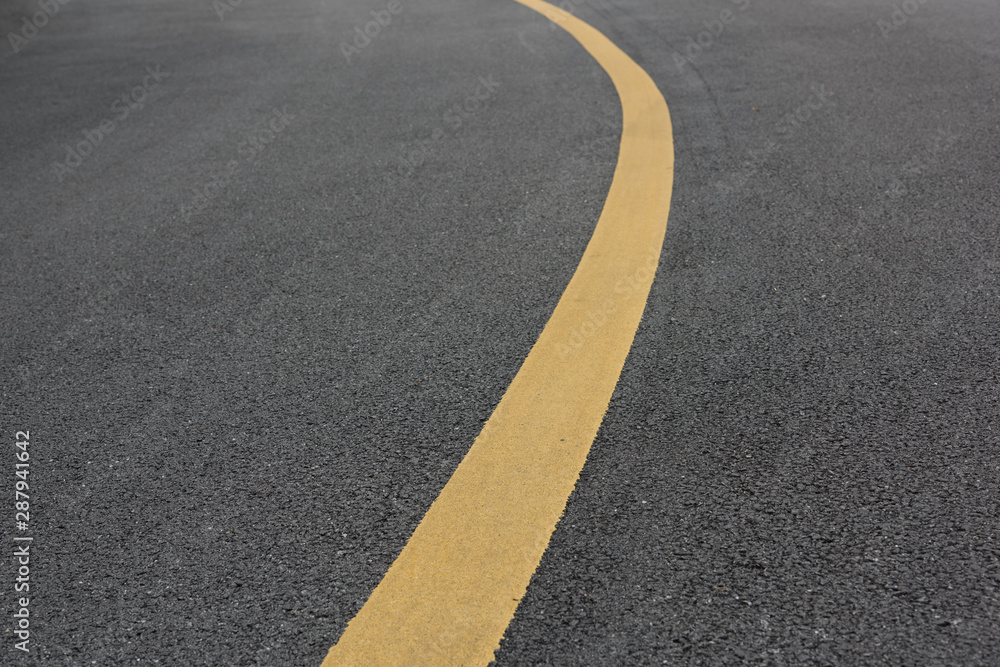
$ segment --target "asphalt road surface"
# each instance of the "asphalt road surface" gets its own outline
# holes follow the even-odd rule
[[[0,5],[0,493],[6,498],[2,554],[31,553],[2,559],[0,663],[14,665],[319,665],[389,568],[497,405],[572,277],[603,206],[618,157],[623,112],[609,76],[570,34],[513,0],[241,0],[67,0],[50,16],[33,0]],[[612,40],[652,77],[670,108],[677,164],[666,239],[644,316],[606,417],[560,523],[496,654],[496,665],[1000,665],[1000,326],[1000,6],[993,0],[587,0],[563,5]],[[373,13],[389,18],[367,42],[361,36]],[[30,502],[30,519],[19,530],[14,502]],[[30,636],[18,633],[21,609],[30,609]]]

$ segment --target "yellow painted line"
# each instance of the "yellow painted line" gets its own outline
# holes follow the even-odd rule
[[[618,162],[601,216],[579,265],[546,326],[486,425],[392,566],[323,662],[323,666],[448,665],[485,665],[491,660],[553,533],[603,419],[645,307],[665,233],[673,180],[672,129],[667,105],[650,76],[600,32],[570,14],[540,0],[516,0],[553,20],[575,37],[609,74],[622,101],[623,125]]]

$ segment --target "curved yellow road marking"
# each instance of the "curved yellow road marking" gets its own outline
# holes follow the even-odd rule
[[[566,12],[540,0],[516,0],[553,20],[575,37],[609,74],[622,101],[623,125],[618,162],[601,216],[579,265],[546,326],[487,424],[375,591],[325,658],[323,665],[487,665],[493,655],[542,556],[576,482],[605,413],[645,307],[665,233],[673,180],[672,129],[667,105],[650,76],[600,32]]]

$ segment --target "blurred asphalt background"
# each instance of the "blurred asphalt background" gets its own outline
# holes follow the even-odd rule
[[[402,11],[348,62],[342,50],[384,1],[245,1],[220,16],[210,0],[70,0],[14,54],[7,35],[40,8],[22,0],[0,3],[0,420],[8,493],[14,495],[14,431],[31,430],[32,652],[12,650],[13,583],[0,596],[3,665],[317,665],[380,579],[475,437],[538,335],[573,272],[599,214],[617,159],[621,107],[607,75],[570,36],[512,0],[401,0]],[[497,665],[1000,665],[999,410],[1000,6],[992,0],[896,2],[853,0],[590,0],[571,7],[637,61],[659,84],[675,124],[676,182],[663,255],[643,321],[617,391],[567,511],[497,655]],[[116,126],[71,168],[52,167],[107,118]],[[458,117],[448,111],[481,90],[480,76],[498,84],[489,97]],[[13,582],[16,563],[6,558],[0,569]]]

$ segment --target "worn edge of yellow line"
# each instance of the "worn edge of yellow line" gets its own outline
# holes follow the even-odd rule
[[[668,108],[656,85],[644,70],[596,29],[571,14],[541,0],[515,0],[552,20],[576,38],[609,74],[622,104],[623,124],[618,161],[602,213],[578,267],[538,339],[478,437],[376,589],[325,658],[323,667],[350,665],[487,665],[491,660],[542,557],[579,476],[610,401],[642,316],[664,239],[673,183],[673,140]]]

